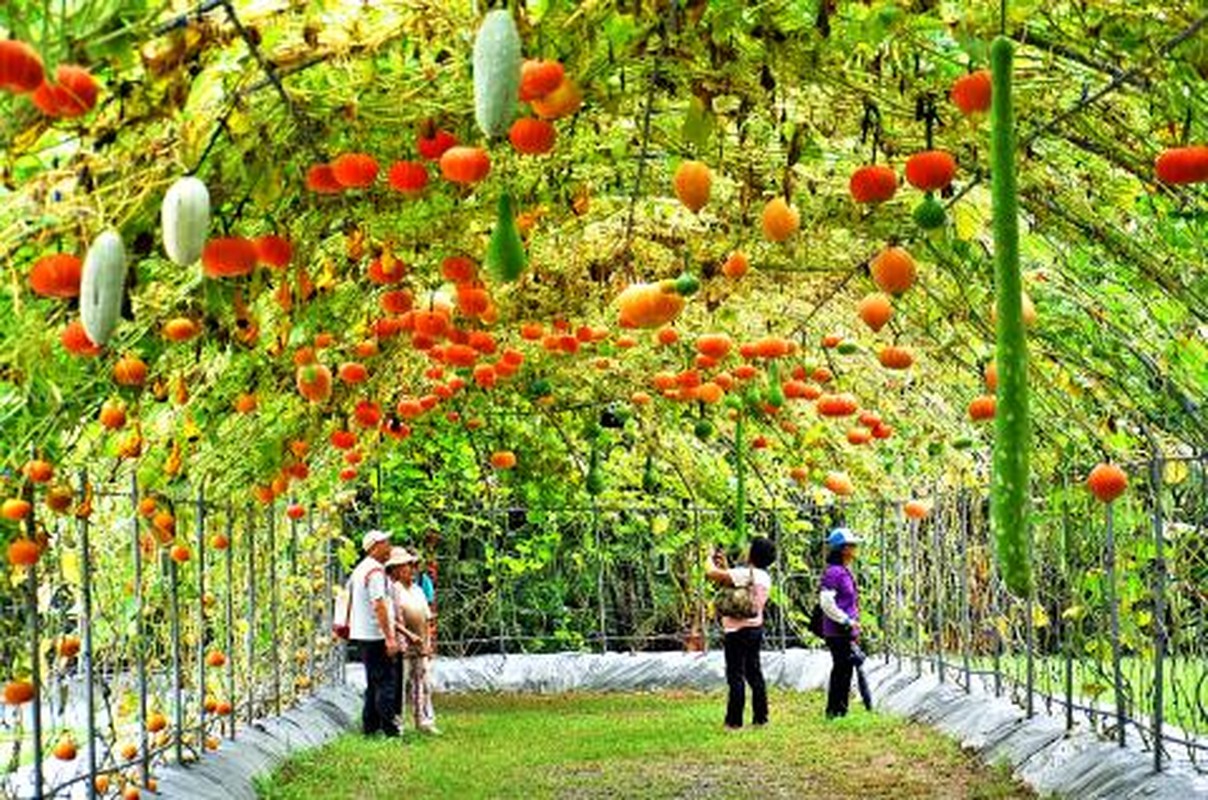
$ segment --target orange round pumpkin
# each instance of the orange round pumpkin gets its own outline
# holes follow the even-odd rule
[[[885,293],[869,293],[858,303],[858,314],[869,328],[875,332],[880,331],[892,318],[894,311],[891,299]]]
[[[0,503],[0,518],[16,521],[21,520],[28,516],[32,508],[31,504],[26,500],[19,498],[9,498]]]
[[[884,165],[867,165],[857,168],[853,173],[849,182],[849,191],[856,203],[869,204],[881,203],[892,199],[896,192],[897,184],[897,177],[892,168]]]
[[[474,184],[484,179],[490,173],[491,165],[489,156],[483,148],[478,147],[456,146],[449,149],[440,158],[440,166],[443,177],[451,182],[466,185]]]
[[[523,62],[521,72],[521,78],[519,90],[519,99],[523,102],[531,102],[542,98],[557,90],[562,83],[565,76],[564,66],[557,61],[549,60],[536,60],[528,59]]]
[[[99,420],[102,426],[109,430],[119,430],[125,426],[127,420],[125,411],[123,406],[115,401],[108,401],[102,407],[99,414]]]
[[[77,65],[61,64],[56,68],[55,83],[44,80],[36,89],[31,99],[35,106],[47,116],[74,118],[88,113],[96,104],[99,93],[99,85],[88,70]]]
[[[922,519],[928,516],[930,512],[930,506],[925,502],[918,500],[911,500],[903,503],[903,512],[905,516],[911,519]]]
[[[987,391],[992,393],[996,391],[998,382],[997,369],[995,362],[991,361],[986,364],[984,372],[984,380]]]
[[[1179,185],[1196,183],[1208,181],[1208,145],[1196,145],[1192,146],[1167,149],[1155,159],[1155,174],[1158,180],[1164,183]]]
[[[689,160],[679,163],[673,178],[673,185],[676,196],[684,206],[694,213],[699,212],[707,203],[710,197],[712,178],[710,168],[702,162]]]
[[[458,144],[457,137],[453,134],[436,128],[434,123],[427,121],[421,126],[417,139],[417,149],[421,158],[427,161],[438,161],[445,152]]]
[[[846,439],[850,444],[859,446],[867,444],[872,439],[871,432],[863,428],[851,428],[846,433]]]
[[[27,538],[19,537],[10,541],[7,547],[6,555],[9,565],[29,567],[37,563],[41,551],[37,543]]]
[[[553,149],[556,139],[556,131],[553,125],[546,120],[529,118],[522,118],[515,121],[509,130],[509,139],[515,149],[522,154],[529,155],[539,155],[548,153]]]
[[[43,63],[39,54],[28,44],[14,39],[0,40],[0,90],[20,94],[24,94],[35,91],[42,85],[45,76]]]
[[[330,164],[315,164],[308,169],[306,177],[306,185],[309,190],[319,194],[340,194],[344,188],[336,178]]]
[[[341,381],[348,384],[358,384],[363,382],[368,379],[368,372],[364,365],[357,362],[347,362],[340,365],[338,372],[338,376]]]
[[[992,96],[991,75],[990,70],[980,70],[957,78],[951,87],[950,96],[951,100],[965,116],[987,113],[990,109]]]
[[[54,473],[54,468],[51,463],[41,459],[32,459],[23,465],[22,472],[28,480],[34,483],[45,484],[52,480]]]
[[[81,321],[73,319],[60,334],[60,343],[67,352],[73,355],[85,357],[94,357],[102,353],[102,348],[94,343],[89,339]]]
[[[147,375],[147,365],[139,357],[132,355],[126,355],[119,359],[113,370],[114,380],[120,385],[130,387],[140,387],[144,385]]]
[[[508,470],[514,468],[517,462],[517,458],[513,452],[508,450],[493,452],[490,457],[490,463],[495,469],[502,470]]]
[[[414,196],[420,194],[425,188],[429,180],[429,175],[426,167],[423,163],[414,161],[400,161],[393,164],[389,169],[387,177],[388,185],[394,190],[408,196]]]
[[[971,420],[977,422],[993,419],[996,413],[996,398],[992,395],[982,395],[971,401],[968,407],[968,413]]]
[[[916,274],[916,266],[914,260],[904,248],[894,246],[886,248],[874,258],[870,265],[870,270],[874,281],[882,291],[895,296],[904,293],[913,285]]]
[[[716,359],[724,359],[732,349],[733,343],[730,337],[722,332],[717,334],[706,334],[699,337],[696,342],[696,349],[703,355]]]
[[[951,184],[956,172],[956,160],[948,151],[932,150],[914,154],[907,160],[905,168],[906,178],[911,185],[923,191],[939,191]]]
[[[800,221],[798,211],[789,205],[782,197],[777,196],[769,201],[765,206],[762,213],[762,229],[765,237],[770,241],[779,243],[787,240],[797,231]]]
[[[371,187],[376,180],[379,170],[379,165],[373,157],[363,153],[346,153],[339,156],[331,162],[331,168],[332,174],[338,184],[344,188],[354,188],[361,189]]]
[[[740,251],[733,251],[722,265],[722,272],[725,277],[736,280],[746,275],[749,270],[749,261],[745,254]]]
[[[293,255],[293,249],[291,243],[286,239],[278,235],[264,235],[253,240],[253,246],[255,250],[258,263],[273,270],[282,270],[288,267]]]
[[[254,270],[258,260],[256,245],[251,240],[240,237],[227,237],[209,240],[203,249],[202,260],[204,274],[211,278],[219,278],[238,277],[250,274]]]
[[[912,352],[907,348],[893,345],[889,345],[882,348],[878,355],[881,365],[889,369],[900,370],[908,369],[914,362],[914,358]]]
[[[29,272],[29,283],[32,290],[40,296],[63,299],[79,297],[82,268],[82,262],[77,256],[66,253],[59,253],[44,256],[35,263]]]
[[[568,76],[564,76],[560,83],[555,89],[541,97],[533,99],[530,103],[532,109],[540,118],[548,120],[560,119],[575,113],[582,106],[582,94],[576,83]]]
[[[1125,492],[1128,486],[1128,476],[1118,465],[1107,463],[1100,463],[1093,468],[1089,474],[1086,481],[1087,487],[1098,500],[1105,503],[1111,503]]]
[[[332,385],[332,377],[330,369],[321,364],[313,363],[298,367],[296,375],[296,386],[303,398],[313,403],[324,403],[330,398]]]
[[[858,403],[855,397],[848,393],[829,394],[825,393],[818,397],[815,404],[816,409],[819,415],[827,417],[841,417],[854,415],[858,408]]]
[[[196,336],[200,330],[199,326],[193,320],[183,317],[177,317],[170,320],[164,324],[163,331],[164,338],[174,342],[184,342],[189,340]]]
[[[829,472],[825,477],[824,482],[824,486],[833,493],[840,496],[847,496],[854,493],[854,487],[849,477],[843,472]]]

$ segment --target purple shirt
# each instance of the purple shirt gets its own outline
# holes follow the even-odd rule
[[[858,626],[854,623],[859,619],[858,602],[858,593],[853,575],[847,567],[840,565],[828,565],[823,574],[820,585],[821,590],[827,590],[834,591],[836,605],[852,618],[854,627],[858,632]],[[824,615],[823,620],[823,637],[842,636],[845,632],[840,625]]]

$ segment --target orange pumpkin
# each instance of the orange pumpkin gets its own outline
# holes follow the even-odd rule
[[[470,283],[477,278],[477,267],[471,259],[463,256],[450,256],[443,260],[441,266],[441,272],[444,279],[456,284]]]
[[[515,121],[509,130],[509,139],[513,146],[519,153],[527,155],[539,155],[549,153],[554,147],[556,139],[556,131],[553,125],[546,120],[529,118],[522,118]]]
[[[523,62],[521,72],[521,78],[519,90],[519,99],[523,102],[529,102],[543,98],[558,89],[565,76],[564,66],[557,61],[528,59]]]
[[[477,147],[457,146],[449,149],[440,158],[440,169],[444,178],[452,182],[464,185],[474,184],[484,179],[490,172],[491,164],[489,156],[483,148]]]
[[[258,263],[273,270],[282,270],[288,267],[293,255],[293,249],[291,243],[283,237],[276,235],[265,235],[252,240]]]
[[[427,168],[422,162],[410,161],[400,161],[393,164],[388,171],[387,178],[388,185],[394,190],[408,196],[415,196],[423,192],[429,180]]]
[[[29,283],[32,290],[40,296],[63,299],[79,297],[82,268],[82,261],[76,256],[65,252],[43,256],[34,264],[29,273]]]
[[[10,565],[28,567],[37,563],[41,551],[39,545],[34,541],[20,536],[10,541],[7,547],[6,554],[7,560]]]
[[[865,445],[872,439],[871,432],[863,428],[851,428],[846,433],[846,438],[849,443],[853,445]]]
[[[996,398],[992,395],[984,395],[978,397],[971,401],[968,407],[968,413],[971,420],[977,422],[993,419],[996,413]]]
[[[914,362],[914,358],[912,353],[908,348],[890,345],[882,348],[878,355],[879,361],[885,368],[899,370],[908,369]]]
[[[48,116],[72,118],[82,116],[95,107],[99,93],[99,85],[89,71],[81,66],[69,64],[61,64],[56,69],[55,82],[51,83],[45,80],[37,87],[31,99],[35,106]]]
[[[1208,181],[1208,145],[1196,145],[1192,146],[1167,149],[1155,159],[1155,174],[1158,180],[1164,183],[1177,185],[1204,182]]]
[[[22,472],[30,482],[42,484],[48,483],[52,480],[54,473],[54,468],[52,464],[41,459],[32,459],[23,465]]]
[[[120,385],[130,387],[140,387],[144,385],[147,375],[147,365],[138,356],[130,355],[124,355],[115,365],[113,371],[114,380]]]
[[[996,392],[998,383],[997,368],[995,363],[992,361],[986,364],[984,372],[984,381],[987,391],[992,393]]]
[[[412,309],[413,298],[410,291],[403,289],[384,292],[379,299],[379,304],[383,311],[388,314],[401,315]]]
[[[1086,486],[1099,501],[1106,503],[1112,502],[1124,493],[1128,486],[1127,474],[1119,466],[1108,463],[1100,463],[1093,468],[1087,477]]]
[[[541,97],[533,99],[530,103],[533,112],[543,119],[549,120],[560,119],[575,113],[582,106],[582,93],[576,83],[568,76],[564,76],[560,83],[555,89]]]
[[[910,500],[903,504],[903,511],[906,517],[913,519],[922,519],[928,516],[931,510],[928,504],[919,500]]]
[[[857,168],[853,173],[849,182],[849,191],[856,203],[873,204],[885,202],[893,198],[896,192],[897,184],[897,177],[892,168],[884,165],[867,165]]]
[[[765,206],[762,213],[762,229],[765,237],[770,241],[779,243],[788,240],[798,229],[800,220],[797,210],[789,205],[782,197],[777,196],[769,201]]]
[[[847,392],[837,394],[822,394],[816,401],[815,407],[820,416],[833,417],[840,417],[854,415],[858,408],[858,403],[855,397]]]
[[[684,206],[694,213],[699,212],[708,202],[711,192],[711,172],[708,166],[702,162],[696,161],[685,161],[680,163],[673,177],[673,185],[676,196]]]
[[[490,463],[495,469],[502,470],[508,470],[514,468],[517,462],[517,458],[513,452],[508,450],[493,452],[490,457]]]
[[[633,404],[641,406],[649,404],[652,400],[651,394],[644,391],[636,391],[631,394],[630,400]]]
[[[338,184],[345,188],[356,188],[361,189],[371,187],[376,180],[379,170],[379,165],[373,157],[363,153],[347,153],[339,156],[331,162],[332,174]]]
[[[94,357],[102,353],[102,348],[94,343],[89,339],[81,321],[73,319],[60,334],[60,343],[67,352],[73,355],[85,357]]]
[[[337,194],[342,192],[344,188],[336,178],[330,164],[318,164],[310,167],[307,172],[306,179],[306,185],[309,190],[319,194]]]
[[[894,311],[891,299],[884,293],[870,293],[860,300],[858,307],[858,314],[869,328],[875,332],[880,331],[892,318]]]
[[[722,272],[724,276],[730,279],[738,279],[744,276],[749,270],[749,259],[740,251],[733,251],[722,265]]]
[[[347,362],[340,365],[338,372],[338,376],[341,381],[348,384],[358,384],[363,382],[368,379],[368,371],[363,365],[357,362]]]
[[[202,260],[204,274],[211,278],[219,278],[238,277],[250,274],[254,270],[258,260],[255,244],[250,240],[240,237],[227,237],[209,240],[203,249]]]
[[[956,170],[956,162],[954,157],[946,151],[932,150],[914,154],[906,161],[905,172],[908,182],[917,189],[930,192],[943,190],[952,183]]]
[[[0,40],[0,90],[18,94],[25,94],[37,90],[43,83],[45,75],[41,57],[29,44],[13,39]]]
[[[118,430],[124,427],[127,421],[125,409],[121,404],[115,401],[107,401],[102,407],[99,414],[99,419],[102,426],[109,430]]]
[[[870,270],[874,281],[883,292],[896,296],[905,292],[913,285],[916,274],[916,266],[914,260],[904,248],[894,246],[886,248],[874,258],[870,265]]]
[[[392,254],[387,251],[371,262],[367,271],[367,276],[371,282],[380,285],[389,285],[399,283],[406,276],[406,265]]]
[[[192,320],[184,317],[177,317],[170,320],[164,324],[163,331],[164,338],[174,342],[184,342],[189,340],[196,336],[200,331],[199,326]]]
[[[722,332],[717,334],[706,334],[699,337],[696,342],[696,347],[699,353],[714,359],[724,359],[732,349],[733,343],[730,337]]]
[[[719,384],[711,381],[703,383],[695,388],[695,396],[697,400],[707,404],[715,404],[721,401],[724,396],[724,392]]]
[[[491,302],[489,294],[483,286],[469,283],[464,283],[457,286],[456,294],[458,310],[466,317],[480,317],[490,308]]]
[[[661,284],[638,283],[629,285],[617,298],[617,304],[619,308],[619,323],[622,327],[639,328],[656,328],[668,324],[676,318],[685,306],[685,299],[673,290],[667,292]]]
[[[422,159],[429,161],[437,161],[448,150],[458,144],[457,138],[454,134],[438,129],[430,119],[421,124],[417,139],[417,149]]]
[[[990,70],[980,70],[970,74],[962,76],[953,83],[950,93],[951,100],[965,116],[987,113],[990,109],[992,94]]]
[[[255,394],[251,393],[243,393],[237,397],[234,403],[234,407],[237,413],[244,414],[249,414],[255,412],[258,406],[258,400]]]
[[[324,403],[330,398],[332,385],[332,377],[331,372],[325,365],[314,363],[298,367],[296,375],[296,386],[303,398],[313,403]]]
[[[14,521],[19,521],[28,516],[32,508],[31,504],[26,500],[18,498],[9,498],[0,503],[0,518],[6,519]]]
[[[825,487],[833,493],[840,496],[847,496],[854,493],[854,487],[850,479],[845,472],[830,472],[825,476],[824,483]]]
[[[659,344],[665,346],[669,346],[674,344],[679,341],[679,336],[673,327],[662,327],[656,334],[656,339]]]

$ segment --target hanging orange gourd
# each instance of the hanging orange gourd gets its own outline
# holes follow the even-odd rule
[[[996,399],[994,395],[984,395],[978,397],[971,401],[968,407],[968,412],[970,419],[974,422],[979,422],[995,418],[996,411]]]
[[[699,212],[708,202],[711,192],[711,172],[708,166],[702,162],[696,161],[683,161],[677,168],[673,178],[673,186],[677,197],[684,206],[694,213]]]
[[[890,345],[882,348],[879,353],[878,357],[880,362],[885,368],[897,370],[901,370],[908,369],[914,362],[914,356],[908,348]]]
[[[523,62],[521,70],[521,77],[519,89],[519,100],[523,102],[531,102],[545,97],[558,89],[564,80],[565,74],[563,65],[557,61],[528,59]]]
[[[43,64],[40,56],[29,44],[16,40],[0,40],[0,90],[20,94],[24,94],[35,91],[43,84],[44,76]]]
[[[539,155],[548,153],[553,149],[556,139],[556,131],[553,125],[546,120],[529,118],[521,118],[514,122],[509,131],[509,139],[513,146],[519,153],[527,155]]]
[[[324,403],[330,398],[332,385],[332,375],[330,369],[320,363],[310,363],[298,367],[296,375],[296,386],[303,398],[313,403]]]
[[[449,149],[440,158],[440,167],[442,175],[446,180],[463,185],[471,185],[484,179],[490,173],[491,165],[489,156],[483,148],[477,147],[457,146]]]
[[[293,249],[289,241],[283,237],[276,235],[264,235],[252,241],[255,249],[257,262],[267,268],[279,271],[287,267],[292,259]]]
[[[316,164],[309,168],[306,175],[306,185],[309,190],[319,194],[340,194],[344,188],[336,178],[330,164]]]
[[[258,260],[256,247],[251,240],[240,237],[227,237],[209,240],[203,249],[202,260],[204,274],[211,278],[221,278],[238,277],[250,274],[254,270]]]
[[[639,328],[657,328],[672,322],[684,308],[686,299],[671,287],[667,287],[662,284],[639,283],[630,285],[616,298],[619,311],[619,323],[622,327]]]
[[[339,156],[331,162],[332,175],[341,187],[362,189],[372,186],[376,180],[379,170],[379,165],[373,157],[363,153],[347,153]]]
[[[421,193],[427,185],[429,178],[428,170],[423,163],[414,161],[400,161],[393,164],[388,171],[387,178],[388,185],[394,190],[407,196],[415,196]]]
[[[867,295],[859,301],[857,308],[859,316],[872,331],[879,332],[892,317],[894,312],[892,302],[889,296],[883,293],[876,292]]]
[[[74,118],[84,115],[95,107],[99,93],[99,85],[88,70],[78,65],[62,64],[56,68],[55,82],[44,81],[35,91],[31,99],[36,107],[48,116]]]
[[[916,188],[926,192],[940,191],[948,187],[955,177],[956,167],[956,160],[949,152],[938,150],[930,150],[914,154],[906,161],[905,172],[907,181]]]
[[[1208,182],[1208,144],[1168,149],[1155,159],[1155,174],[1158,180],[1164,183],[1177,185]]]
[[[120,385],[130,387],[140,387],[144,385],[147,375],[147,365],[136,355],[125,355],[114,365],[113,374],[114,380]]]
[[[966,117],[986,113],[990,110],[992,91],[990,70],[980,70],[957,78],[951,87],[950,96],[951,100]]]
[[[863,204],[873,204],[885,202],[893,198],[896,192],[897,184],[897,177],[892,168],[884,165],[867,165],[857,168],[853,173],[849,182],[849,190],[855,202]]]
[[[781,197],[777,196],[769,201],[765,206],[762,213],[762,229],[765,237],[770,241],[780,243],[786,241],[797,231],[800,221],[798,212]]]
[[[870,270],[874,281],[882,291],[895,296],[904,293],[913,285],[916,273],[916,266],[914,260],[906,250],[900,247],[888,247],[874,258],[870,265]]]
[[[530,106],[535,114],[543,119],[550,120],[560,119],[571,115],[578,111],[582,104],[582,93],[576,83],[568,76],[564,76],[560,83],[555,89],[541,97],[530,100]]]
[[[44,256],[37,261],[30,270],[29,277],[30,288],[39,296],[65,299],[79,297],[82,271],[82,261],[77,256],[66,253],[59,253]]]

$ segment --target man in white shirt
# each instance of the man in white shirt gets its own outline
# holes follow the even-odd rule
[[[379,530],[371,530],[363,535],[362,546],[366,554],[350,576],[349,639],[358,647],[365,669],[367,685],[362,715],[363,732],[367,735],[382,732],[388,737],[397,737],[401,734],[394,718],[397,713],[398,655],[400,651],[394,630],[392,605],[384,565],[391,553],[390,534]]]

